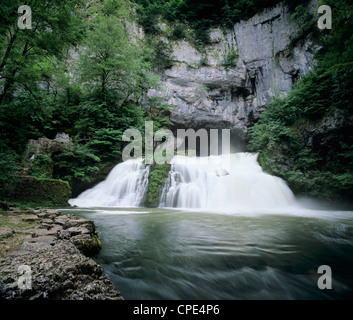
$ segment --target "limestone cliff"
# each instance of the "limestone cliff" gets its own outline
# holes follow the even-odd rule
[[[229,128],[235,134],[241,138],[245,137],[249,125],[256,121],[270,97],[274,95],[288,92],[295,81],[313,67],[315,47],[308,39],[293,48],[290,43],[295,36],[297,27],[291,19],[291,12],[283,3],[256,15],[249,20],[238,23],[230,30],[211,29],[210,34],[211,44],[205,47],[204,53],[200,52],[184,39],[172,42],[174,67],[165,70],[161,75],[163,90],[150,90],[148,95],[161,97],[175,106],[170,117],[171,121],[179,128]],[[317,1],[312,1],[310,5],[313,11]],[[232,53],[232,60],[230,65],[228,59]]]

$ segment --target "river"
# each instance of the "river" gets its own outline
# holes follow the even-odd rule
[[[129,208],[75,208],[63,211],[94,220],[103,247],[96,259],[125,299],[328,299],[353,299],[353,212],[298,209],[261,212],[248,210],[235,212],[198,210]],[[320,265],[328,265],[332,272],[332,289],[319,289],[318,282],[322,274],[317,272]]]

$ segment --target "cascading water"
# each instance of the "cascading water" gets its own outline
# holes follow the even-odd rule
[[[235,153],[237,154],[203,157],[197,157],[175,156],[172,161],[171,170],[162,191],[160,199],[160,207],[215,209],[269,209],[285,207],[295,204],[295,197],[284,181],[280,178],[264,173],[257,161],[257,155],[248,153]],[[144,165],[143,160],[131,160],[118,164],[110,173],[105,180],[94,187],[84,192],[75,199],[70,199],[69,204],[81,207],[135,207],[142,206],[148,185],[149,167]]]
[[[142,159],[131,160],[121,163],[114,167],[105,180],[91,189],[87,190],[74,199],[70,199],[69,204],[81,207],[97,207],[101,206],[106,207],[133,207],[142,205],[143,199],[148,186],[148,181],[149,167],[145,166]]]
[[[175,156],[172,161],[171,171],[161,194],[160,207],[189,208],[214,209],[255,208],[262,209],[283,207],[295,204],[295,197],[284,181],[280,178],[264,173],[257,161],[257,154],[243,153],[230,154],[232,155],[212,156],[203,158],[179,156]]]

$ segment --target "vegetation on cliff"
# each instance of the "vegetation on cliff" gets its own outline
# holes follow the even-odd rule
[[[315,35],[315,39],[322,48],[316,53],[317,64],[311,72],[300,79],[294,86],[292,91],[285,97],[274,97],[267,105],[259,120],[250,130],[250,137],[249,150],[260,152],[260,161],[265,170],[273,174],[283,177],[294,191],[300,194],[308,194],[330,198],[342,195],[348,198],[353,196],[353,155],[352,148],[353,140],[351,115],[353,110],[352,90],[353,86],[353,22],[351,18],[353,7],[348,0],[325,1],[325,5],[330,5],[333,12],[333,30],[323,30]],[[305,23],[310,24],[310,20],[301,21],[301,28]],[[303,11],[304,7],[300,6],[296,12]],[[324,124],[329,120],[330,124]]]
[[[133,5],[126,0],[91,1],[88,6],[84,1],[77,0],[51,1],[27,1],[32,10],[32,29],[19,29],[17,23],[20,16],[17,11],[22,1],[2,1],[1,9],[0,74],[0,198],[7,199],[17,198],[16,184],[20,183],[17,178],[23,166],[23,154],[28,140],[43,137],[53,139],[58,132],[64,132],[70,135],[72,144],[70,148],[49,155],[41,154],[36,156],[35,161],[29,174],[38,179],[51,178],[67,181],[73,187],[87,183],[108,163],[119,162],[123,145],[121,137],[125,129],[133,127],[143,132],[145,119],[151,119],[147,109],[141,105],[149,88],[158,86],[158,78],[151,73],[151,56],[147,48],[134,39],[128,31],[128,27],[133,25]],[[158,99],[154,99],[153,104],[155,122],[165,124],[168,112]]]
[[[160,35],[163,30],[157,25],[161,20],[175,25],[169,36],[172,39],[181,39],[185,37],[188,29],[194,42],[197,47],[210,43],[208,30],[212,27],[232,28],[234,24],[242,20],[246,20],[265,9],[273,7],[284,0],[238,0],[236,1],[224,0],[136,0],[139,21],[148,35]],[[308,1],[290,0],[285,0],[292,10],[299,4]]]
[[[58,197],[68,194],[67,183],[76,190],[84,190],[107,165],[119,162],[124,144],[121,138],[125,129],[133,127],[144,132],[144,120],[154,120],[155,129],[172,126],[168,118],[170,107],[160,99],[147,97],[147,89],[159,87],[158,73],[173,65],[170,44],[159,36],[163,35],[172,40],[187,38],[192,40],[196,48],[202,50],[209,41],[208,30],[212,27],[226,28],[263,10],[277,5],[280,0],[241,0],[237,1],[217,0],[157,0],[96,0],[88,2],[80,0],[26,1],[32,9],[32,29],[18,29],[18,7],[24,3],[18,0],[6,0],[1,2],[0,50],[0,196],[3,200],[16,198],[26,175],[31,177],[31,183],[46,184],[44,191],[53,183],[62,187]],[[313,21],[303,4],[308,1],[286,1],[298,22],[299,32],[293,43],[311,35],[321,48],[316,55],[317,64],[312,72],[301,78],[286,97],[275,96],[267,105],[259,120],[249,131],[249,149],[260,153],[260,161],[266,171],[283,177],[295,191],[325,196],[343,195],[352,197],[353,173],[352,128],[348,121],[352,111],[353,63],[352,6],[348,0],[328,0],[321,4],[331,5],[333,13],[333,29],[314,32]],[[36,154],[31,170],[23,174],[23,156],[28,140],[43,137],[53,139],[59,131],[69,134],[72,140],[72,147],[50,154]],[[165,174],[165,169],[151,170],[151,185],[147,202],[150,206],[158,194],[156,185]],[[224,66],[229,69],[238,63],[238,53],[230,47],[228,54],[224,56]],[[321,134],[320,129],[326,119],[337,120],[338,115],[346,121]],[[146,36],[143,40],[136,36],[137,21],[143,26]],[[163,21],[173,27],[169,30],[163,30]]]
[[[171,168],[171,164],[163,164],[161,165],[157,164],[153,164],[150,168],[148,188],[145,201],[145,206],[148,207],[154,207],[158,206],[158,201],[161,194],[162,188],[168,176],[168,174]]]

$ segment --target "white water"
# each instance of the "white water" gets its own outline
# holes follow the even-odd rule
[[[257,161],[257,155],[248,153],[238,153],[230,155],[212,156],[203,158],[175,156],[172,161],[171,171],[162,193],[161,198],[160,207],[215,209],[271,209],[291,206],[295,204],[295,197],[284,181],[280,178],[264,173]]]
[[[149,167],[145,167],[142,158],[138,160],[131,160],[121,163],[114,167],[105,180],[91,189],[87,190],[74,199],[70,199],[68,203],[81,207],[136,207],[141,205],[148,186],[148,181]]]
[[[257,209],[264,210],[268,209],[272,210],[291,206],[296,203],[294,195],[283,180],[277,177],[264,173],[257,161],[257,155],[248,153],[238,153],[229,155],[202,157],[175,156],[172,161],[171,170],[162,191],[160,202],[160,207],[229,210],[253,210]],[[84,192],[75,199],[70,199],[69,204],[81,207],[135,207],[142,206],[148,183],[149,167],[145,167],[142,159],[138,160],[131,160],[118,164],[114,168],[103,182]]]

